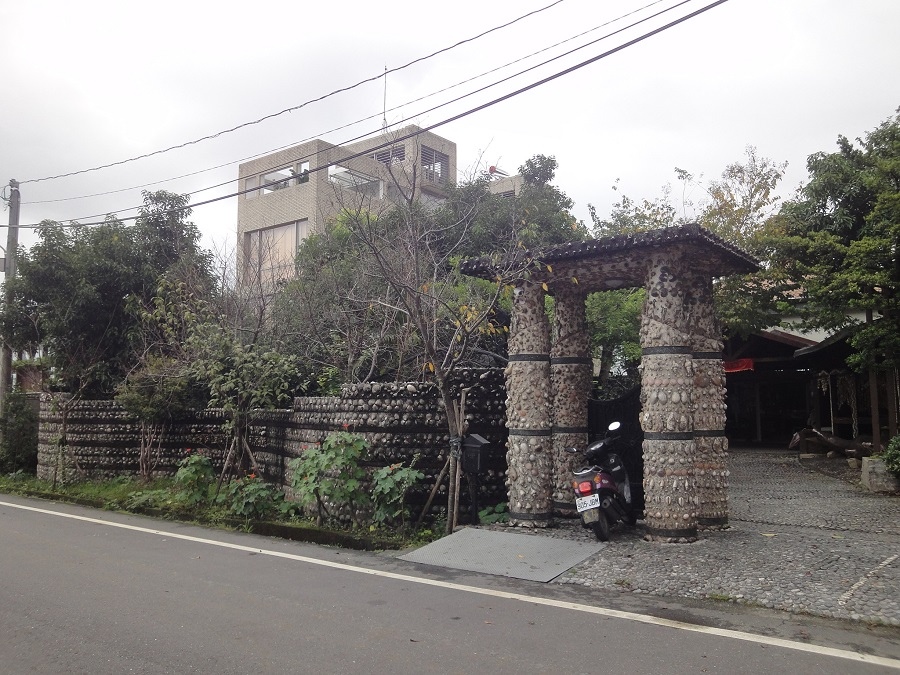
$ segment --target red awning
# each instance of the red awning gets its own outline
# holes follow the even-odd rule
[[[724,361],[724,369],[726,373],[730,373],[742,371],[750,371],[754,370],[753,358],[746,358],[730,361]]]

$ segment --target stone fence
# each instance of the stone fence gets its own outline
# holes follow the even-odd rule
[[[290,410],[260,411],[251,426],[251,446],[264,479],[283,486],[291,483],[287,463],[309,445],[321,443],[330,432],[346,430],[358,433],[368,441],[369,450],[363,464],[373,468],[416,459],[416,467],[426,474],[425,482],[410,498],[411,503],[423,502],[446,460],[449,447],[446,419],[434,385],[415,383],[370,383],[344,386],[339,397],[296,397]],[[60,395],[44,394],[41,399],[38,447],[38,478],[63,482],[88,478],[109,478],[139,474],[140,422],[114,402],[106,400],[84,400],[69,402]],[[467,416],[470,433],[478,433],[492,443],[483,462],[486,470],[480,477],[480,502],[497,503],[506,500],[506,460],[505,393],[502,370],[468,372]],[[181,459],[192,450],[205,453],[221,469],[227,440],[222,430],[223,414],[218,410],[197,411],[169,427],[151,461],[154,475],[172,475]]]

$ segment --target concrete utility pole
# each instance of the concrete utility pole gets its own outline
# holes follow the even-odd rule
[[[8,305],[11,299],[10,294],[9,282],[16,276],[16,256],[18,244],[18,233],[20,201],[19,183],[12,178],[9,184],[10,188],[9,209],[9,221],[5,265],[5,286],[4,303]],[[5,412],[7,399],[12,387],[12,349],[4,340],[0,354],[0,415]]]

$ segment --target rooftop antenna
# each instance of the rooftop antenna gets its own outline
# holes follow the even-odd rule
[[[383,131],[387,131],[386,110],[387,84],[387,67],[385,63],[384,74],[384,83],[383,106],[383,123],[382,125]]]

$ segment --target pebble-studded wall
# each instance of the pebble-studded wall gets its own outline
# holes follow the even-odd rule
[[[552,432],[550,370],[550,328],[544,305],[544,293],[540,285],[525,281],[513,291],[513,317],[508,345],[509,361],[505,369],[507,404],[508,450],[507,454],[509,517],[512,524],[530,527],[546,527],[551,524],[553,515],[552,500],[554,468]]]
[[[644,431],[643,453],[644,459],[645,517],[648,537],[664,541],[691,541],[696,539],[699,502],[694,463],[693,376],[692,345],[688,290],[683,276],[684,262],[677,252],[654,255],[648,270],[647,291],[641,326],[642,363],[641,424]]]
[[[96,400],[69,401],[65,394],[42,394],[39,413],[37,478],[63,483],[84,478],[111,478],[122,475],[133,475],[139,473],[140,424],[114,401]],[[174,474],[177,464],[191,448],[204,449],[215,462],[221,464],[225,439],[221,429],[223,419],[218,411],[203,411],[193,415],[191,419],[174,425],[161,443],[158,455],[154,455],[152,474],[158,476]]]
[[[571,483],[573,470],[582,458],[578,455],[566,453],[565,448],[585,448],[588,438],[588,409],[586,403],[590,395],[593,382],[593,360],[590,354],[590,338],[587,325],[585,307],[585,293],[574,283],[557,291],[555,298],[555,325],[550,364],[553,401],[553,422],[554,482],[553,501],[555,509],[563,515],[575,516],[575,510]]]
[[[713,310],[713,291],[711,278],[696,274],[691,281],[690,293],[692,298],[692,345],[695,463],[699,502],[698,525],[706,529],[722,529],[728,525],[728,480],[727,459],[728,441],[725,435],[726,402],[725,376],[722,358],[723,345],[721,328]]]
[[[426,480],[410,498],[410,503],[423,503],[446,458],[450,446],[445,419],[433,385],[413,383],[370,383],[344,386],[339,397],[308,397],[295,399],[292,409],[263,412],[251,428],[251,444],[264,478],[279,485],[290,484],[286,462],[302,453],[304,446],[322,442],[329,432],[348,430],[362,434],[371,446],[364,463],[373,468],[418,457],[416,466],[426,474]],[[77,401],[68,405],[63,429],[62,399],[57,395],[42,396],[39,422],[38,477],[49,480],[68,481],[86,478],[103,478],[138,474],[139,423],[113,401]],[[505,393],[502,370],[466,371],[460,381],[471,387],[467,397],[467,417],[470,433],[478,433],[490,442],[479,484],[479,503],[495,504],[506,500],[505,425]],[[221,429],[223,418],[216,410],[198,412],[173,426],[164,437],[153,473],[170,476],[188,451],[206,452],[220,468],[224,457],[225,438]],[[441,507],[441,499],[436,500],[435,510]]]

